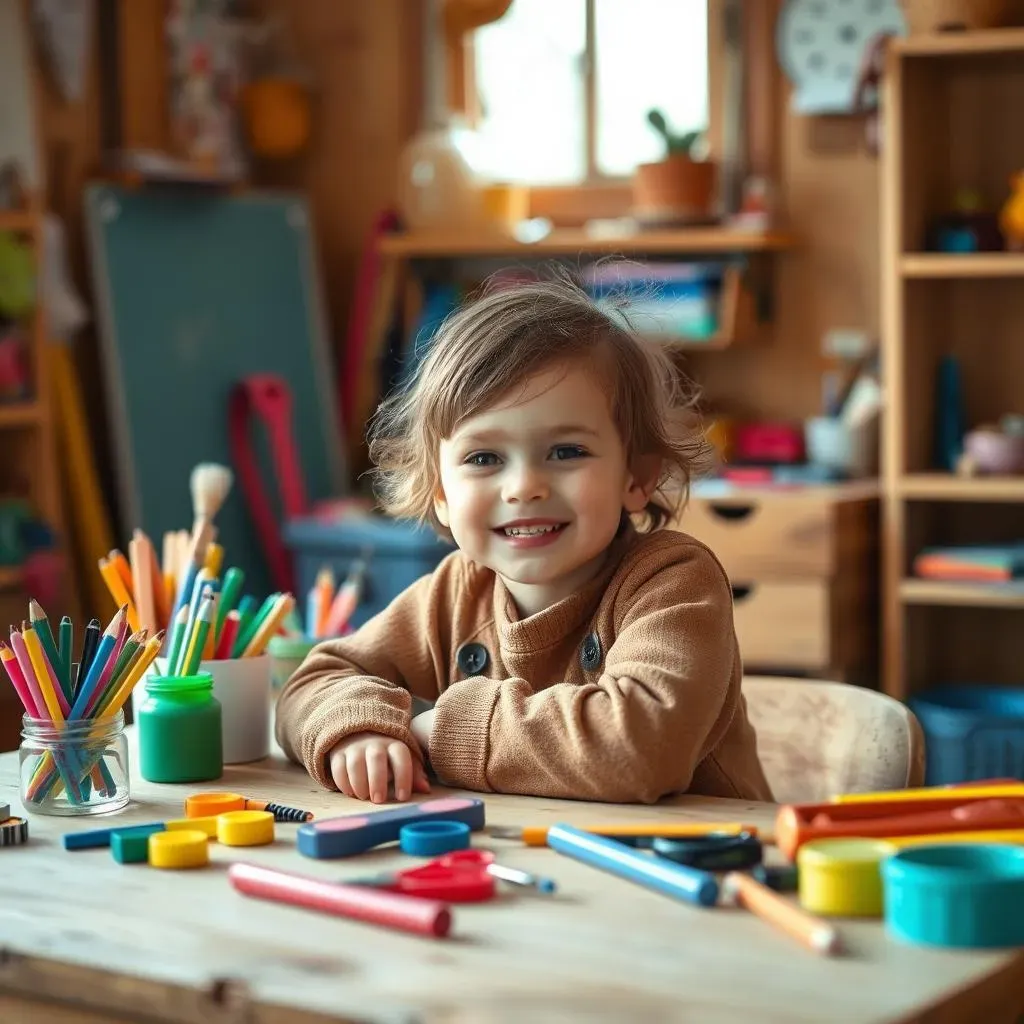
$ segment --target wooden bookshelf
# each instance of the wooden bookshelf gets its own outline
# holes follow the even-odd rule
[[[900,269],[905,278],[943,278],[948,279],[981,278],[1024,277],[1024,253],[993,253],[961,254],[915,253],[903,255],[900,259]]]
[[[750,233],[715,227],[673,230],[657,230],[607,235],[567,229],[555,230],[536,242],[522,242],[509,235],[497,233],[445,232],[397,233],[384,236],[377,247],[382,254],[410,258],[442,257],[449,258],[491,256],[540,256],[573,255],[583,252],[592,254],[659,255],[701,255],[784,251],[795,247],[795,238],[784,233]]]
[[[6,404],[0,404],[0,429],[30,427],[38,423],[42,409],[37,401],[25,401]]]
[[[893,40],[890,46],[890,52],[898,60],[919,57],[955,57],[988,56],[1006,53],[1014,54],[1024,52],[1024,28],[1003,28],[980,31],[917,34]]]
[[[946,354],[956,357],[962,372],[967,431],[1020,410],[1020,380],[1024,378],[1024,281],[1024,252],[948,253],[924,252],[931,219],[947,212],[958,188],[975,187],[997,209],[1008,195],[1010,174],[1020,168],[1019,111],[1024,103],[1024,28],[993,31],[916,35],[891,42],[883,82],[884,131],[881,180],[882,348],[888,397],[882,444],[883,654],[882,689],[901,700],[944,683],[1024,684],[1019,635],[1024,587],[914,578],[913,560],[926,547],[1007,542],[1024,536],[1024,476],[966,477],[938,469],[933,452],[938,367]]]
[[[900,586],[900,596],[902,601],[909,604],[961,607],[1024,608],[1024,583],[984,584],[910,578],[903,580]]]

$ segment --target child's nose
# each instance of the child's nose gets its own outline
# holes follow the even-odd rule
[[[544,500],[548,497],[549,491],[546,475],[537,468],[527,464],[509,468],[504,484],[502,497],[505,501],[511,503],[525,503]]]

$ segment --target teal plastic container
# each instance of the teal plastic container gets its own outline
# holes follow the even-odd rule
[[[998,843],[952,844],[908,847],[882,862],[886,930],[897,938],[914,943],[957,948],[994,948],[1024,945],[1024,847]]]
[[[192,676],[155,676],[146,683],[146,696],[138,711],[139,756],[141,776],[148,781],[160,783],[185,783],[215,780],[223,775],[222,707],[213,694],[213,678],[208,672]]]

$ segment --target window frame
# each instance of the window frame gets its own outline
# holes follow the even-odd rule
[[[745,173],[774,176],[777,129],[776,85],[778,70],[774,59],[773,40],[779,0],[735,0],[743,10],[743,40],[746,76],[741,109]],[[593,60],[588,60],[584,72],[587,126],[587,179],[575,185],[528,185],[530,217],[547,217],[556,226],[578,226],[593,218],[614,218],[628,215],[632,201],[631,178],[602,175],[596,170],[596,146]],[[709,111],[707,134],[710,156],[715,157],[722,153],[725,91],[725,44],[724,21],[730,0],[708,0],[708,89]],[[449,108],[473,125],[479,121],[480,107],[475,85],[473,32],[446,35],[446,59]],[[594,0],[587,0],[587,53],[593,53]]]

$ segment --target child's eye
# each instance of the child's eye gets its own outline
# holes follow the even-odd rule
[[[499,460],[497,455],[492,452],[473,452],[464,458],[464,464],[475,466],[492,466],[497,464]]]
[[[584,457],[588,454],[585,449],[577,445],[559,445],[552,448],[552,458],[556,460],[562,460],[575,459]]]

